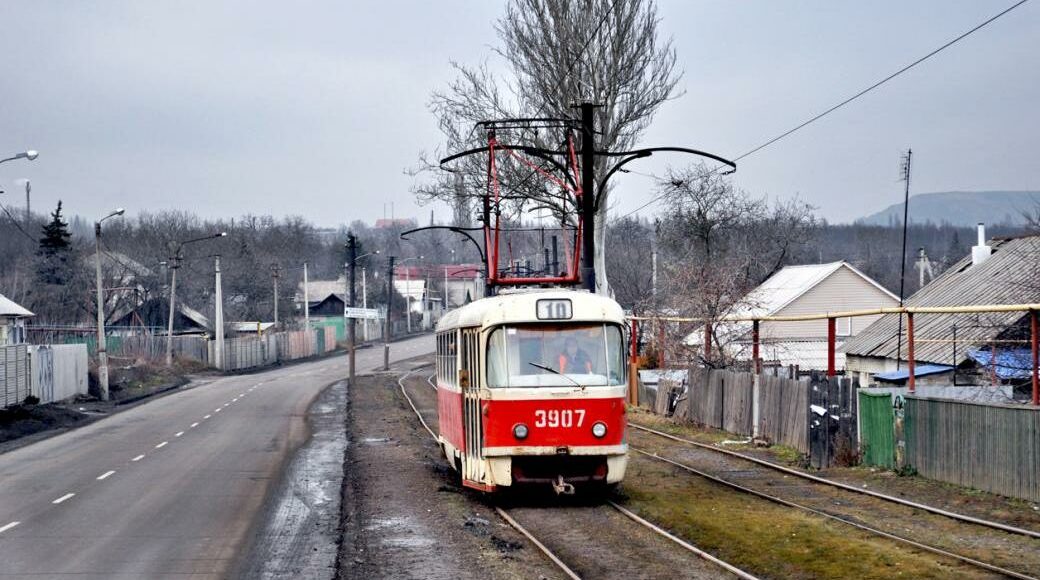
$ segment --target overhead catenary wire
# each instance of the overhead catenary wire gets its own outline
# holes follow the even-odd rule
[[[1029,1],[1030,0],[1020,0],[965,32],[912,62],[853,95],[786,131],[769,139],[736,157],[733,161],[739,161],[756,153],[770,146],[855,101],[905,73],[976,32]],[[648,202],[618,218],[622,219],[643,209],[664,198],[668,193],[663,193],[653,198]]]

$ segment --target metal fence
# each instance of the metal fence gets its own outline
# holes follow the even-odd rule
[[[938,400],[907,396],[904,405],[904,432],[907,464],[926,477],[1018,498],[1040,501],[1040,409],[1033,407],[980,404],[960,401]]]
[[[21,403],[30,393],[29,366],[28,349],[26,345],[17,345],[13,346],[0,346],[0,408],[5,408],[11,405]]]
[[[32,395],[39,398],[40,403],[49,403],[66,399],[76,395],[88,393],[88,356],[86,346],[78,343],[78,345],[32,345],[28,347],[30,374],[30,388]]]
[[[332,325],[309,330],[283,332],[258,336],[247,336],[225,339],[223,370],[243,370],[323,354],[335,350],[337,346],[337,329]],[[214,347],[210,344],[209,360],[213,361],[213,366],[218,366]]]

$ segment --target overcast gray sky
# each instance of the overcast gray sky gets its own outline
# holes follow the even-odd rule
[[[51,208],[60,197],[70,212],[90,218],[119,205],[133,212],[174,208],[211,216],[299,214],[326,226],[381,217],[391,201],[397,216],[427,217],[431,208],[415,206],[403,169],[413,164],[419,151],[435,149],[440,138],[427,106],[430,91],[451,79],[450,60],[478,64],[496,42],[492,24],[502,4],[483,1],[402,2],[108,1],[8,0],[0,6],[0,157],[31,147],[41,151],[38,161],[0,164],[0,203],[20,208],[25,201],[16,179],[32,178],[34,209]],[[911,145],[915,153],[913,191],[1040,189],[1040,46],[1040,2],[1030,2],[881,89],[744,161],[734,179],[739,188],[770,197],[801,196],[831,221],[848,221],[901,200],[901,184],[896,182],[900,153]],[[940,0],[913,2],[754,1],[742,2],[661,0],[661,33],[673,38],[683,70],[685,95],[665,105],[644,138],[645,145],[686,145],[734,157],[840,101],[1010,5],[1012,1]],[[615,203],[618,213],[632,210],[652,198],[652,179],[631,173],[620,178]],[[661,158],[632,168],[654,174],[682,158]],[[445,219],[447,208],[433,207]]]

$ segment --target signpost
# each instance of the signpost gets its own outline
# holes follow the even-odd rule
[[[380,318],[378,309],[376,309],[353,307],[346,307],[344,316],[347,318],[376,320]]]

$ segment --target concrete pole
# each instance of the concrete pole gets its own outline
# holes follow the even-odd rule
[[[387,287],[387,302],[385,324],[383,336],[384,348],[384,363],[383,370],[389,370],[389,357],[390,347],[389,343],[392,328],[391,321],[392,306],[394,290],[393,285],[394,256],[388,256]]]
[[[279,273],[277,265],[272,266],[273,289],[274,331],[277,332],[279,327],[279,285],[278,283]]]
[[[26,203],[26,209],[25,214],[27,227],[31,222],[31,210],[30,199],[31,187],[30,180],[26,179],[25,185]]]
[[[308,276],[308,264],[305,260],[303,264],[303,278],[304,302],[305,331],[310,331],[309,316],[309,299]]]
[[[356,236],[351,232],[348,236],[349,285],[348,300],[348,305],[353,309],[356,305],[356,265],[357,255]],[[356,318],[350,317],[348,321],[349,349],[349,384],[352,388],[355,384],[356,368]]]
[[[367,268],[362,268],[362,307],[367,311],[367,281],[366,276]],[[369,322],[368,318],[363,318],[363,333],[362,338],[365,343],[369,340]]]
[[[411,334],[412,330],[411,325],[411,305],[410,282],[410,275],[409,268],[405,267],[405,283],[406,312],[407,328],[407,333]]]
[[[109,383],[107,353],[107,344],[104,326],[104,293],[102,281],[100,240],[101,236],[101,222],[95,222],[96,268],[97,314],[97,346],[99,398],[103,401],[109,400]]]
[[[168,334],[167,339],[166,358],[165,362],[167,367],[172,366],[172,347],[173,331],[175,311],[175,299],[177,271],[179,268],[179,260],[177,254],[170,259],[171,279],[169,299]]]
[[[449,289],[448,268],[449,267],[445,266],[444,271],[444,311],[447,312],[449,305]],[[453,253],[453,259],[454,257],[454,251]]]
[[[215,259],[215,329],[216,339],[214,351],[216,367],[221,370],[225,368],[224,361],[224,345],[225,336],[223,306],[222,289],[222,278],[220,256],[216,254]]]

